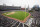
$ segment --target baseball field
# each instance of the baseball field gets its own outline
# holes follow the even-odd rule
[[[3,15],[13,18],[20,20],[24,21],[23,20],[30,14],[28,12],[20,11],[15,11],[13,12],[9,12],[3,13]],[[25,15],[25,13],[26,13],[26,14]]]

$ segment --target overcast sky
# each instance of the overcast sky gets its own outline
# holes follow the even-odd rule
[[[4,3],[11,6],[13,4],[15,6],[19,6],[24,7],[26,5],[27,8],[29,4],[30,8],[34,6],[35,5],[39,5],[40,7],[40,0],[0,0],[0,5],[2,5]]]

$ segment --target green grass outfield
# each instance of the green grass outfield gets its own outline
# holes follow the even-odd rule
[[[30,14],[28,13],[23,11],[15,11],[15,13],[10,15],[6,15],[10,13],[12,12],[6,12],[6,14],[4,12],[3,15],[13,18],[15,18],[19,20],[23,20]],[[25,13],[26,13],[26,17],[25,18]]]

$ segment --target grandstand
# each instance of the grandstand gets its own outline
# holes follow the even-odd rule
[[[21,10],[21,7],[19,6],[6,6],[0,5],[0,11],[3,10]]]

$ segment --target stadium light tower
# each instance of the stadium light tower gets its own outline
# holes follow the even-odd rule
[[[28,11],[29,9],[29,4],[28,6]]]
[[[5,6],[7,5],[3,3],[3,6]]]

